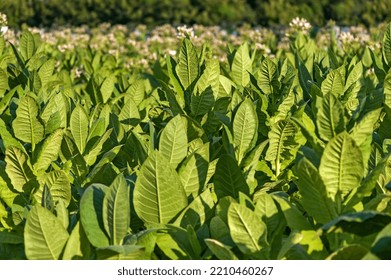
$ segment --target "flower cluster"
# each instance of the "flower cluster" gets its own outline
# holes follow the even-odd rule
[[[311,25],[306,19],[297,17],[293,19],[292,19],[290,23],[289,24],[290,28],[298,32],[299,31],[305,33],[303,34],[308,34],[308,33],[312,27]]]
[[[4,14],[0,13],[0,34],[5,34],[7,32],[8,28],[8,23],[6,14]]]
[[[182,39],[187,38],[191,38],[189,39],[195,38],[194,29],[192,27],[188,27],[185,25],[177,27],[177,38],[181,38]]]

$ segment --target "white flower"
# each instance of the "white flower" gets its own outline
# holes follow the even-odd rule
[[[8,25],[7,16],[4,14],[0,13],[0,34],[4,34],[6,33],[8,29]]]
[[[188,28],[186,25],[181,26],[177,27],[177,38],[181,38],[183,39],[187,37],[191,39],[196,37],[194,33],[194,29],[191,27]]]
[[[297,17],[293,19],[292,19],[290,23],[289,24],[290,27],[298,31],[300,31],[306,34],[312,27],[310,23],[304,18],[301,18]]]
[[[8,28],[8,26],[2,26],[0,29],[0,34],[5,34],[7,32]]]
[[[177,53],[177,51],[175,50],[169,50],[168,53],[170,56],[175,56]]]

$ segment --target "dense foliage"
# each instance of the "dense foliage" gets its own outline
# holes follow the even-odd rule
[[[309,37],[304,20],[296,20],[289,33],[289,48],[266,55],[255,43],[242,42],[237,46],[228,46],[225,60],[219,61],[206,43],[196,47],[191,29],[183,31],[176,54],[156,57],[147,71],[124,68],[125,55],[116,56],[103,49],[80,45],[64,52],[41,40],[39,33],[24,31],[15,43],[7,42],[0,34],[0,258],[27,259],[390,259],[391,221],[391,23],[384,31],[381,48],[362,46],[358,41],[335,37],[334,30],[330,30],[328,47],[318,45]]]
[[[391,2],[387,0],[320,0],[316,1],[308,0],[70,0],[66,1],[58,0],[1,0],[0,5],[0,11],[8,13],[11,26],[17,26],[26,23],[31,26],[46,26],[68,24],[78,25],[83,24],[94,26],[103,22],[110,22],[114,24],[123,24],[132,23],[137,24],[158,25],[164,23],[178,24],[233,25],[244,23],[265,25],[286,24],[295,16],[303,16],[318,26],[323,25],[330,19],[334,20],[341,25],[355,25],[361,23],[370,26],[390,19],[391,11]]]

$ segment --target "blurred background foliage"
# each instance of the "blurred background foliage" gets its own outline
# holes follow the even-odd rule
[[[339,25],[352,25],[363,24],[368,27],[389,20],[391,16],[391,0],[385,0],[254,0],[65,0],[0,0],[0,12],[7,13],[10,26],[15,27],[25,24],[32,26],[49,27],[55,25],[71,24],[75,26],[85,24],[91,26],[104,22],[109,22],[113,24],[145,24],[149,26],[156,26],[164,23],[179,24],[196,24],[230,26],[246,23],[254,25],[272,26],[288,24],[292,18],[298,16],[306,18],[311,24],[321,26],[331,19]]]

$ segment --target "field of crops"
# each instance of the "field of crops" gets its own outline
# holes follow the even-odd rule
[[[316,31],[304,19],[294,19],[288,28],[279,30],[244,27],[233,31],[201,26],[175,28],[167,25],[148,31],[143,25],[133,29],[122,26],[103,25],[96,29],[80,28],[52,30],[29,29],[19,33],[2,28],[0,32],[0,259],[314,259],[391,259],[391,23],[369,31],[356,27],[344,30],[332,24]]]

